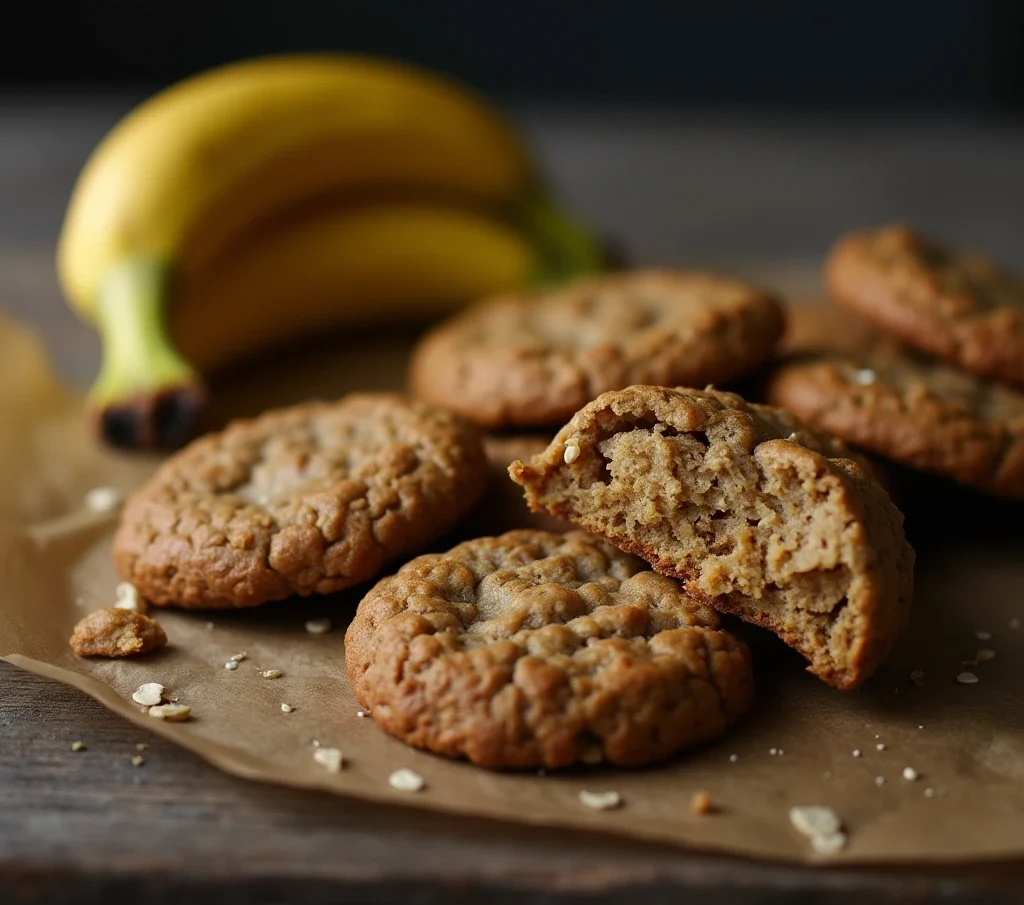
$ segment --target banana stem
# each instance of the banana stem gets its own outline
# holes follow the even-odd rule
[[[103,358],[100,373],[88,396],[103,440],[113,445],[134,448],[173,447],[179,445],[192,433],[203,396],[201,382],[194,370],[175,348],[167,330],[166,311],[170,292],[170,270],[164,263],[148,257],[131,258],[111,270],[102,284],[97,308],[98,326],[103,346]]]
[[[598,273],[607,269],[606,257],[599,241],[560,207],[548,193],[542,190],[536,190],[522,203],[517,212],[518,217],[523,227],[537,242],[541,253],[543,269],[537,282],[548,284],[584,275]]]

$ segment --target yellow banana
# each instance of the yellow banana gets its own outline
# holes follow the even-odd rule
[[[333,55],[271,57],[222,67],[172,86],[132,111],[96,148],[75,185],[58,245],[58,274],[67,299],[83,317],[96,323],[104,341],[104,363],[90,396],[105,438],[119,445],[176,445],[187,437],[203,395],[191,355],[200,369],[309,323],[332,322],[321,293],[338,273],[352,289],[339,304],[338,318],[352,317],[356,298],[467,301],[478,291],[519,284],[541,264],[550,277],[600,269],[601,258],[591,237],[567,220],[542,189],[527,154],[508,124],[483,100],[440,76],[388,61]],[[379,272],[346,270],[356,259],[347,244],[378,250],[393,241],[402,254],[415,255],[430,247],[433,266],[390,267],[383,254],[368,254],[367,262],[381,261]],[[278,300],[277,288],[292,282],[290,329],[269,301],[254,302],[244,313],[219,299],[236,299],[247,280],[253,298]],[[282,269],[272,275],[251,264],[250,243],[271,242]],[[420,199],[420,213],[380,208],[371,224],[365,204],[382,197]],[[347,221],[338,213],[341,199],[363,199]],[[394,282],[416,270],[431,288]],[[460,228],[475,239],[441,249]],[[443,227],[439,200],[427,207],[425,198],[445,199],[450,211]],[[488,213],[473,220],[456,209],[473,206]],[[167,334],[167,317],[173,317],[181,350]],[[438,232],[431,241],[419,226],[428,219]],[[478,263],[470,262],[474,240],[485,250]],[[313,267],[308,273],[293,270],[295,260]],[[198,324],[224,317],[218,330]],[[282,230],[294,228],[303,236],[289,239]],[[333,214],[310,213],[330,203]]]

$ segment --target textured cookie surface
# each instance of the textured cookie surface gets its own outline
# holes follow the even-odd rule
[[[766,389],[771,402],[792,412],[812,426],[908,466],[945,475],[967,485],[1007,498],[1024,499],[1024,394],[929,359],[887,340],[877,339],[861,351],[799,357],[779,366],[770,377]]]
[[[875,231],[853,233],[840,240],[830,254],[825,273],[827,288],[835,300],[906,344],[953,363],[980,376],[1024,387],[1024,281],[1006,272],[988,258],[972,252],[951,249],[898,223]]]
[[[114,544],[114,560],[120,574],[153,603],[197,607],[249,607],[295,594],[330,593],[372,578],[394,557],[416,553],[447,530],[476,503],[487,481],[487,464],[477,430],[449,413],[393,394],[353,394],[336,403],[296,406],[230,425],[226,430],[199,439],[168,460],[126,504]]]
[[[658,760],[722,734],[749,706],[753,690],[749,652],[744,644],[720,628],[717,615],[685,594],[676,581],[647,570],[643,562],[584,532],[553,533],[527,530],[468,541],[443,554],[419,557],[376,585],[363,601],[346,635],[346,665],[357,697],[385,731],[416,747],[490,767],[563,767],[579,762],[636,765]]]
[[[558,425],[599,393],[637,383],[702,386],[730,381],[767,360],[783,332],[784,320],[779,303],[772,295],[739,281],[702,272],[641,271],[592,279],[544,294],[503,296],[474,306],[429,334],[414,353],[410,374],[411,389],[421,398],[444,405],[487,427]]]
[[[580,411],[556,436],[546,451],[527,464],[514,463],[509,472],[525,489],[529,503],[566,519],[649,561],[657,571],[680,578],[689,594],[775,632],[809,660],[811,671],[837,688],[854,688],[879,665],[906,624],[911,600],[913,553],[902,531],[902,516],[881,486],[848,457],[843,444],[815,433],[781,410],[750,404],[733,394],[639,386],[603,395]]]

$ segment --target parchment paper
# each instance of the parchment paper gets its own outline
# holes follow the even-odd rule
[[[132,488],[151,471],[154,461],[102,452],[87,438],[79,396],[55,384],[35,338],[14,324],[0,320],[0,387],[6,387],[0,411],[0,654],[16,665],[78,687],[132,721],[194,751],[219,768],[248,778],[398,804],[509,821],[606,831],[727,853],[791,861],[822,861],[789,825],[787,811],[793,805],[827,804],[837,811],[850,835],[849,846],[831,860],[842,862],[950,861],[1024,855],[1024,634],[1011,620],[1024,617],[1022,529],[987,531],[984,515],[965,524],[940,491],[925,542],[919,542],[918,588],[911,632],[880,673],[858,692],[837,693],[803,672],[801,659],[764,634],[751,632],[759,692],[750,716],[721,741],[656,768],[637,771],[591,768],[551,775],[492,773],[413,751],[382,734],[370,719],[360,718],[344,674],[343,633],[360,591],[309,601],[289,600],[251,612],[207,614],[152,610],[167,630],[171,645],[157,654],[118,662],[76,659],[67,643],[73,624],[90,610],[113,602],[116,581],[108,552],[116,515],[91,515],[81,505],[86,490],[101,484]],[[356,388],[400,387],[409,337],[366,334],[251,369],[218,389],[216,418]],[[129,699],[137,685],[160,681],[170,695],[192,707],[193,720],[177,725],[152,719]],[[579,791],[618,790],[625,804],[617,810],[596,813],[579,804]],[[420,794],[392,790],[386,777],[400,766],[420,772],[428,785]],[[314,741],[343,750],[346,768],[334,775],[313,761]],[[702,816],[690,812],[690,799],[698,789],[710,793],[717,812]],[[303,624],[313,616],[330,616],[335,626],[327,635],[309,635]],[[995,659],[964,667],[980,648],[996,651]],[[976,685],[959,684],[955,676],[968,669],[980,677]],[[248,656],[235,672],[222,665],[241,650]],[[261,679],[256,667],[282,669],[279,680]],[[907,680],[916,668],[925,670],[923,688]],[[920,774],[916,781],[902,778],[908,765]]]

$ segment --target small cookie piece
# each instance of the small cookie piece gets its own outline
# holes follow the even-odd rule
[[[530,505],[566,519],[649,561],[657,571],[682,579],[686,591],[716,608],[771,630],[808,659],[810,671],[836,688],[855,688],[876,669],[908,622],[914,553],[903,535],[902,517],[882,487],[849,458],[844,445],[812,431],[781,410],[747,403],[736,394],[638,386],[605,394],[581,410],[531,464],[516,463],[509,469],[513,479],[524,487]],[[570,465],[563,454],[570,445],[580,450]]]
[[[105,607],[91,613],[76,624],[69,642],[77,656],[117,658],[141,654],[164,647],[167,643],[167,635],[159,623],[143,614],[116,607]]]
[[[916,469],[933,472],[997,496],[1024,501],[1024,394],[936,362],[883,338],[859,354],[834,353],[795,359],[779,366],[767,380],[768,401],[790,411],[810,425],[870,451]]]
[[[363,600],[346,636],[346,664],[357,698],[384,730],[413,746],[492,768],[556,767],[605,761],[628,767],[655,761],[722,734],[750,705],[753,685],[749,652],[744,644],[720,628],[717,614],[686,596],[676,581],[653,573],[639,560],[584,532],[554,533],[526,530],[466,542],[445,553],[419,557],[376,585]]]
[[[477,502],[487,482],[487,464],[477,431],[451,413],[391,394],[352,394],[335,403],[301,405],[233,423],[226,430],[200,438],[170,458],[125,507],[114,543],[114,561],[122,577],[136,586],[152,604],[191,607],[247,607],[286,597],[334,592],[372,578],[391,560],[420,550],[447,531]]]
[[[984,377],[1024,387],[1024,281],[1004,271],[995,262],[975,252],[952,249],[918,233],[901,223],[872,231],[856,232],[843,237],[831,251],[824,273],[828,291],[836,301],[907,344]]]
[[[542,294],[509,294],[485,301],[464,311],[427,335],[414,352],[410,374],[411,387],[418,397],[447,407],[486,427],[534,427],[559,424],[600,393],[638,383],[703,386],[733,380],[769,358],[784,329],[784,315],[778,298],[738,280],[703,272],[644,270],[593,278]]]

